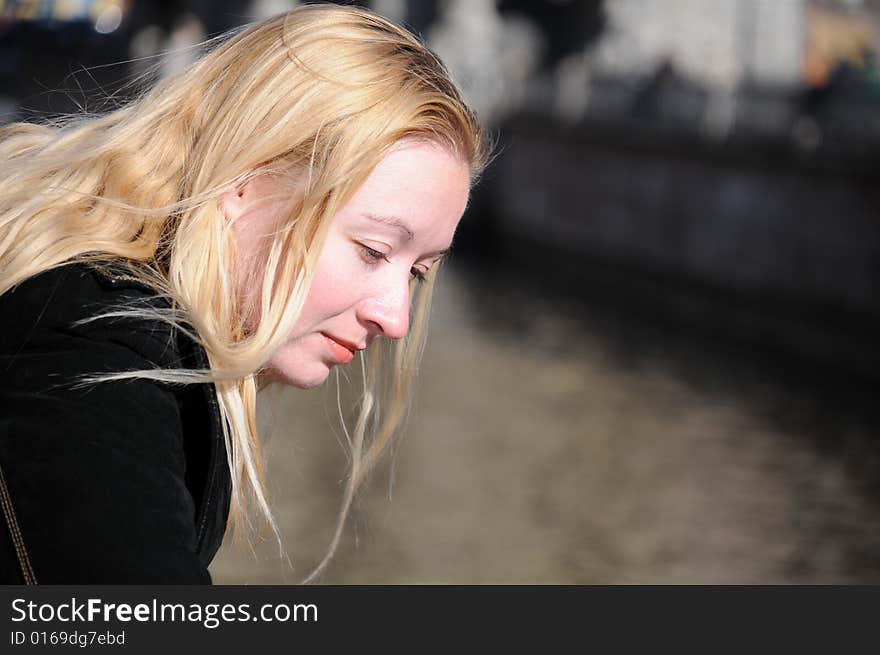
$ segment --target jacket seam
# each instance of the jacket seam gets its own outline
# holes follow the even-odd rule
[[[212,442],[210,446],[211,458],[209,471],[205,485],[203,505],[198,528],[197,547],[201,552],[204,546],[204,541],[210,510],[214,500],[219,454],[219,450],[217,442],[222,433],[222,426],[218,425],[219,409],[213,384],[206,384],[204,390],[209,405],[212,427]],[[205,368],[207,363],[203,353],[196,347],[196,355],[200,367]]]
[[[2,466],[0,466],[0,506],[4,515],[9,532],[12,539],[19,565],[25,584],[30,586],[38,584],[17,519],[9,490],[3,473]]]

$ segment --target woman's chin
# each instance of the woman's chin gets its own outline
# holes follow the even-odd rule
[[[328,379],[331,366],[320,362],[306,367],[298,367],[293,370],[271,366],[261,372],[261,377],[265,379],[265,383],[280,384],[296,387],[302,389],[313,389],[323,384]]]

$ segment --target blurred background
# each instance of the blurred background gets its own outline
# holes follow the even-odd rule
[[[431,332],[408,434],[371,479],[351,515],[340,550],[322,581],[331,583],[880,583],[880,410],[878,406],[880,296],[880,0],[377,0],[359,3],[411,27],[439,53],[498,138],[497,157],[476,191],[436,295]],[[130,92],[124,83],[152,67],[166,73],[188,65],[200,40],[297,5],[283,0],[33,0],[0,0],[0,121],[45,119],[68,112],[98,111]],[[283,554],[272,539],[222,549],[211,569],[216,583],[290,583],[300,581],[321,559],[333,532],[346,466],[332,389],[283,393],[265,414],[275,427],[268,448],[270,488],[283,536]]]

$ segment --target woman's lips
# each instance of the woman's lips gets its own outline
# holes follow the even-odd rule
[[[337,341],[325,333],[321,333],[328,345],[329,349],[332,354],[334,359],[340,364],[348,364],[354,357],[354,352],[346,346]]]

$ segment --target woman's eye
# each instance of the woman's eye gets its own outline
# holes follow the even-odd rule
[[[363,244],[359,244],[361,250],[364,256],[367,261],[372,262],[377,262],[383,260],[388,261],[387,256],[382,252],[369,247]]]
[[[369,264],[374,264],[383,261],[390,262],[387,255],[384,253],[361,243],[357,243],[359,248],[365,261]],[[425,282],[427,271],[424,271],[414,266],[410,270],[411,278],[420,282]]]

